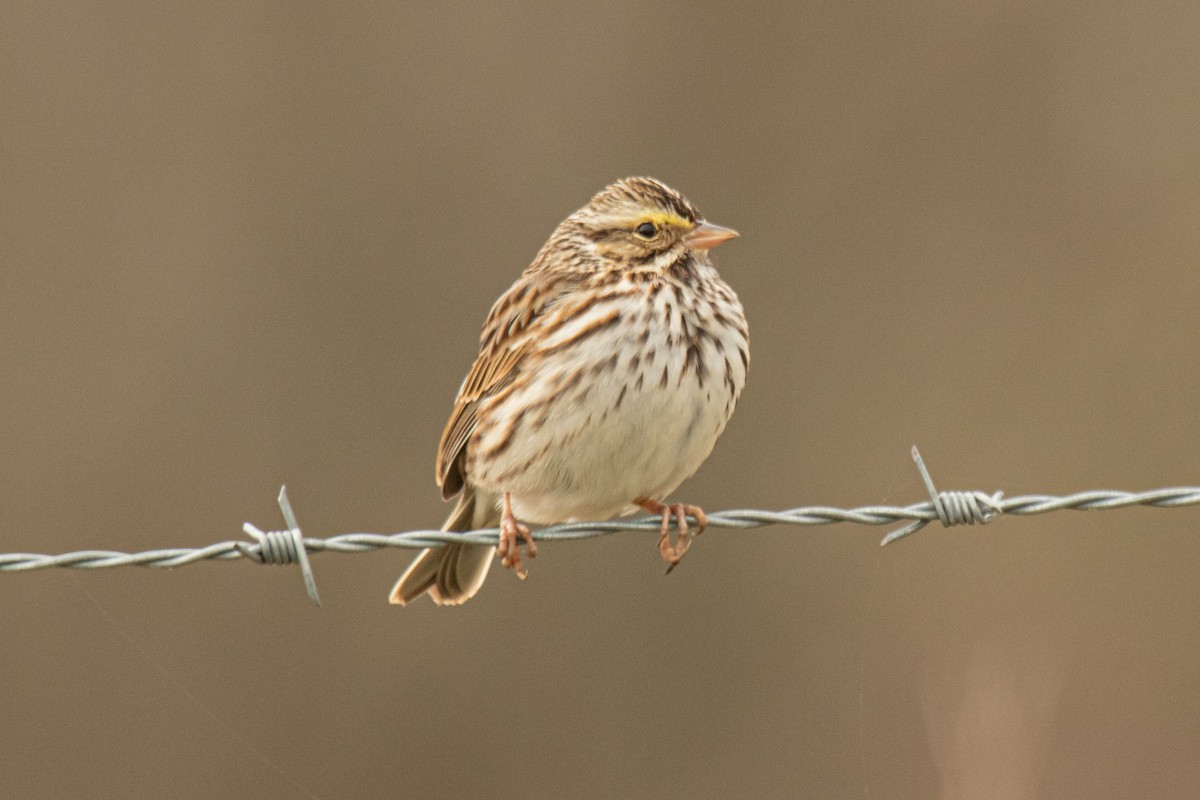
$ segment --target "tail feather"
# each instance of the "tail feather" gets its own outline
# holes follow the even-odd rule
[[[460,605],[475,595],[485,580],[493,560],[495,548],[491,546],[453,543],[421,552],[395,585],[389,598],[390,603],[404,606],[427,592],[436,605]],[[478,496],[469,486],[463,491],[453,512],[442,527],[443,531],[465,531],[498,525],[499,515],[496,504]]]

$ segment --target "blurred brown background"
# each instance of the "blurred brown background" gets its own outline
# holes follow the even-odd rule
[[[749,388],[714,456],[678,496],[711,509],[917,502],[924,494],[907,452],[917,442],[941,488],[1004,489],[1009,495],[1200,484],[1196,305],[1200,287],[1200,10],[1189,4],[837,2],[759,6],[594,3],[583,7],[116,3],[3,4],[0,34],[0,552],[179,547],[239,537],[243,520],[280,527],[274,494],[285,481],[308,535],[437,527],[446,512],[431,475],[435,445],[486,312],[562,218],[612,179],[645,172],[667,181],[744,237],[717,254],[749,313],[754,347]],[[525,585],[499,572],[465,609],[389,608],[384,597],[411,555],[400,551],[313,559],[325,607],[308,604],[297,571],[238,564],[0,575],[0,794],[6,797],[458,797],[1176,798],[1200,794],[1200,510],[1134,510],[1002,520],[986,529],[928,530],[892,549],[876,546],[885,529],[846,526],[709,533],[668,580],[647,534],[545,546]]]

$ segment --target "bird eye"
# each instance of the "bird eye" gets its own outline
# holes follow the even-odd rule
[[[643,222],[636,227],[634,231],[638,236],[644,239],[651,239],[657,234],[657,228],[652,222]]]

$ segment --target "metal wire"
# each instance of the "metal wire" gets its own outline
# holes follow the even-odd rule
[[[1109,510],[1134,506],[1166,508],[1200,505],[1200,487],[1165,488],[1139,492],[1092,490],[1064,496],[1034,495],[1004,498],[1002,492],[937,492],[915,446],[912,455],[932,499],[904,507],[879,505],[847,509],[819,506],[802,507],[781,511],[755,510],[731,510],[708,513],[708,527],[719,529],[748,529],[771,525],[819,525],[846,523],[878,526],[907,522],[903,527],[888,534],[880,544],[887,545],[913,533],[934,520],[946,527],[962,524],[985,524],[1000,515],[1025,516],[1064,510]],[[419,530],[390,534],[350,533],[324,538],[303,537],[283,488],[278,499],[289,530],[264,533],[248,522],[243,530],[256,541],[229,540],[198,548],[172,548],[133,553],[104,550],[88,550],[55,555],[23,553],[0,554],[0,572],[20,572],[55,567],[94,569],[125,566],[171,568],[208,560],[231,560],[245,557],[262,564],[299,564],[311,599],[320,603],[307,554],[322,552],[357,553],[387,548],[422,549],[455,542],[496,545],[500,531],[496,528],[462,532]],[[622,521],[571,523],[548,526],[534,533],[537,541],[565,541],[591,538],[626,531],[659,531],[660,517],[646,517]]]

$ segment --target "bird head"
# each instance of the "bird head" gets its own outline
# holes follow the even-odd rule
[[[699,211],[682,195],[659,181],[646,177],[633,177],[618,181],[596,194],[588,204],[573,214],[563,223],[575,240],[610,268],[667,271],[681,259],[689,259],[739,235],[736,231],[705,221]]]

